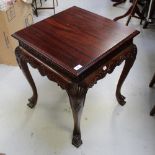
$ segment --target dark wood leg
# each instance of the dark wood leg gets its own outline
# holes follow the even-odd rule
[[[72,86],[71,87],[68,91],[67,89],[67,91],[70,101],[70,103],[72,110],[74,121],[74,127],[73,134],[72,143],[75,147],[79,147],[82,143],[81,136],[80,125],[80,121],[84,104],[87,91],[87,89],[81,87],[76,84]]]
[[[154,106],[150,113],[151,116],[154,116],[155,114],[155,106]]]
[[[127,20],[126,24],[128,27],[128,25],[130,21],[132,16],[134,16],[136,9],[138,1],[139,0],[135,0],[132,6],[131,10],[129,14],[129,16]]]
[[[120,16],[117,17],[112,20],[116,21],[129,15],[128,19],[127,20],[126,25],[128,26],[129,23],[132,17],[134,17],[138,18],[142,20],[144,19],[144,17],[140,11],[137,5],[138,1],[139,0],[135,0],[132,5],[124,15]],[[137,14],[138,16],[138,17],[134,15]]]
[[[22,53],[22,49],[19,47],[17,47],[15,51],[17,61],[19,65],[19,66],[21,69],[26,78],[30,85],[33,91],[33,96],[29,99],[29,103],[27,105],[31,108],[32,108],[36,105],[38,96],[37,91],[35,84],[31,75],[28,67],[26,61],[25,61],[23,56]]]
[[[143,26],[144,29],[147,28],[147,27],[149,23],[146,19]]]
[[[116,6],[120,4],[125,2],[127,0],[121,0],[113,4],[113,6]]]
[[[149,87],[153,87],[153,86],[155,82],[155,73],[149,85]]]
[[[149,85],[149,87],[153,87],[153,86],[155,82],[155,73]],[[154,116],[155,114],[155,106],[154,106],[150,113],[151,116]]]
[[[125,17],[129,15],[132,9],[132,5],[129,9],[124,15],[120,16],[117,17],[112,20],[116,21]]]
[[[143,20],[145,18],[144,15],[143,10],[141,13],[139,7],[137,5],[135,12],[138,16],[138,18],[139,18]]]
[[[128,58],[126,58],[124,67],[119,80],[117,85],[116,94],[117,101],[118,101],[121,106],[122,104],[122,106],[126,103],[125,98],[121,93],[121,88],[129,72],[133,65],[136,58],[137,50],[136,46],[134,44],[133,47],[133,52],[132,50],[130,54],[132,54],[126,57]]]
[[[35,9],[34,12],[37,17],[38,17],[37,4],[36,0],[34,0]]]
[[[58,0],[56,0],[56,3],[58,7]]]
[[[130,15],[127,20],[126,25],[127,27],[131,19],[132,15]]]
[[[142,20],[144,19],[144,17],[140,11],[137,5],[138,1],[138,0],[134,2],[136,3],[134,3],[130,14],[127,20],[126,25],[128,26],[129,23],[132,17],[135,17]],[[138,17],[134,15],[137,14],[138,16]]]
[[[55,13],[55,0],[53,0],[53,5],[54,15]]]
[[[40,4],[42,7],[42,0],[40,0]]]

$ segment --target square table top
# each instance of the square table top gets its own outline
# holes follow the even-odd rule
[[[131,28],[127,27],[122,24],[113,21],[104,17],[95,14],[80,8],[74,6],[66,10],[44,20],[30,26],[13,34],[13,37],[29,46],[31,48],[37,51],[41,55],[45,57],[51,61],[55,65],[62,68],[65,71],[75,77],[77,77],[88,69],[92,67],[94,63],[98,62],[108,54],[116,50],[118,46],[119,46],[130,40],[136,36],[139,32]]]

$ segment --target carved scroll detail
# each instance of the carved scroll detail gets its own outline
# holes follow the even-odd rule
[[[75,84],[71,85],[67,91],[67,92],[69,96],[70,100],[74,102],[71,102],[71,106],[73,106],[74,111],[77,112],[81,109],[81,107],[85,106],[84,105],[84,101],[83,103],[82,100],[85,100],[85,96],[87,92],[87,88],[80,87],[78,84]]]

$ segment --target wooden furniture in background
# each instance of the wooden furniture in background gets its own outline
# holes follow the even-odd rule
[[[115,2],[113,5],[113,6],[117,6],[118,5],[126,2],[126,0],[112,0],[110,1]],[[129,0],[131,2],[134,0]]]
[[[153,17],[152,17],[155,11],[154,12],[155,8],[155,0],[149,0],[151,1],[147,3],[149,3],[148,6],[148,10],[146,14],[145,20],[143,26],[143,28],[147,28],[148,24],[152,22],[149,21],[152,20]]]
[[[113,4],[113,6],[117,6],[118,5],[126,2],[126,0],[110,0],[116,3]]]
[[[155,73],[149,85],[149,87],[153,87],[153,86],[155,82]],[[155,115],[155,106],[154,106],[150,113],[151,116]]]
[[[42,7],[42,1],[40,0],[40,3],[41,7],[38,7],[37,2],[37,0],[33,0],[32,3],[33,11],[36,16],[38,16],[38,10],[49,9],[53,9],[54,11],[54,15],[55,13],[55,6],[56,8],[55,1],[56,1],[57,7],[58,5],[58,0],[53,0],[52,0],[53,2],[53,7]]]
[[[125,17],[128,16],[128,18],[126,23],[127,27],[129,23],[132,17],[133,17],[143,20],[144,18],[143,14],[141,13],[138,6],[138,1],[140,0],[133,0],[133,4],[131,6],[125,14],[118,17],[114,18],[114,21],[116,21]],[[134,15],[136,14],[139,16]]]
[[[77,7],[72,7],[60,13],[35,24],[12,35],[19,41],[19,45],[15,51],[16,57],[19,65],[32,88],[33,92],[33,96],[29,100],[28,106],[32,108],[36,105],[38,96],[36,87],[28,68],[27,63],[30,63],[33,67],[38,69],[42,76],[47,76],[49,80],[56,82],[62,89],[66,90],[69,97],[74,119],[74,126],[72,144],[78,147],[82,144],[80,125],[80,119],[81,117],[86,95],[89,88],[92,88],[97,81],[103,78],[108,74],[112,73],[116,66],[120,65],[125,60],[125,65],[117,85],[116,94],[116,98],[120,105],[124,105],[126,103],[125,98],[121,93],[121,88],[129,72],[135,61],[137,52],[136,45],[133,44],[133,38],[140,33],[139,32],[116,22]]]

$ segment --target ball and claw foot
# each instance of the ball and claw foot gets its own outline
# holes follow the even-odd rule
[[[32,96],[29,100],[28,98],[29,103],[27,105],[29,106],[27,107],[34,108],[37,102],[37,99],[33,97]]]
[[[125,105],[126,101],[125,102],[125,97],[124,96],[120,94],[116,94],[117,100],[121,106]]]
[[[78,148],[82,143],[81,136],[79,135],[73,135],[72,144],[76,147]]]
[[[155,106],[154,106],[150,113],[150,116],[154,116],[155,114]]]
[[[150,116],[154,116],[155,114],[152,110],[150,113]]]

